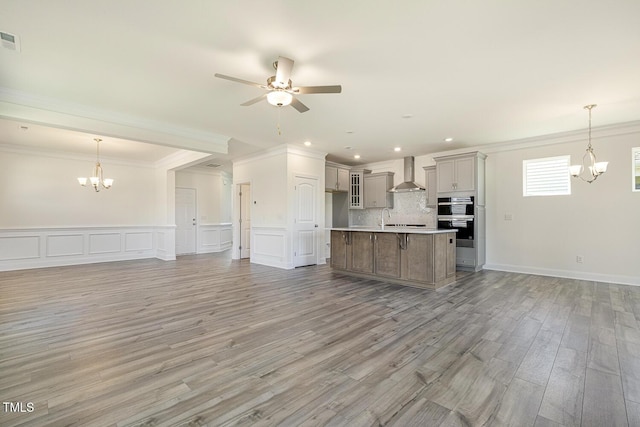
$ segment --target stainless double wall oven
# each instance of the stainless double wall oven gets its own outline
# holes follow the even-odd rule
[[[466,197],[450,197],[438,198],[437,212],[438,226],[439,229],[457,229],[456,238],[456,243],[457,247],[465,247],[474,248],[474,231],[475,213],[474,196]]]

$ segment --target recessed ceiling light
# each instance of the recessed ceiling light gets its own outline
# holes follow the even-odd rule
[[[413,115],[411,114],[406,114],[402,115],[403,120],[404,119],[408,119],[413,117]]]
[[[354,159],[360,159],[360,155],[359,154],[355,154],[357,155],[354,155]]]
[[[401,147],[395,147],[394,150],[395,152],[399,152],[401,151]]]
[[[453,138],[452,137],[448,137],[443,140],[446,142],[452,142],[453,140]]]
[[[355,133],[354,132],[353,130],[347,130],[346,133],[351,134]]]
[[[311,146],[311,142],[309,141],[305,141],[304,144],[306,146]]]
[[[352,148],[351,146],[345,146],[344,149],[349,150],[353,149]]]

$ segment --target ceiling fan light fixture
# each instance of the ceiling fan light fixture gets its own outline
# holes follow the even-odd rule
[[[270,104],[278,107],[290,105],[292,101],[293,97],[291,94],[282,90],[273,90],[267,94],[267,99]]]

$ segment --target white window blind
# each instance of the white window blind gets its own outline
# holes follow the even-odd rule
[[[567,195],[571,194],[569,166],[570,164],[570,156],[563,156],[525,160],[523,162],[523,196],[538,196]]]

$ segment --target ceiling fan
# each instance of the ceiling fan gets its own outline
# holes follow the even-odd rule
[[[253,86],[266,90],[267,93],[241,104],[243,106],[250,106],[266,98],[268,102],[272,105],[280,107],[290,105],[296,109],[300,113],[307,112],[309,108],[293,96],[300,94],[337,93],[341,93],[341,85],[323,86],[307,86],[293,87],[290,77],[294,61],[288,58],[280,56],[273,64],[276,71],[275,76],[268,77],[266,85],[261,84],[217,73],[214,75],[216,77]]]

